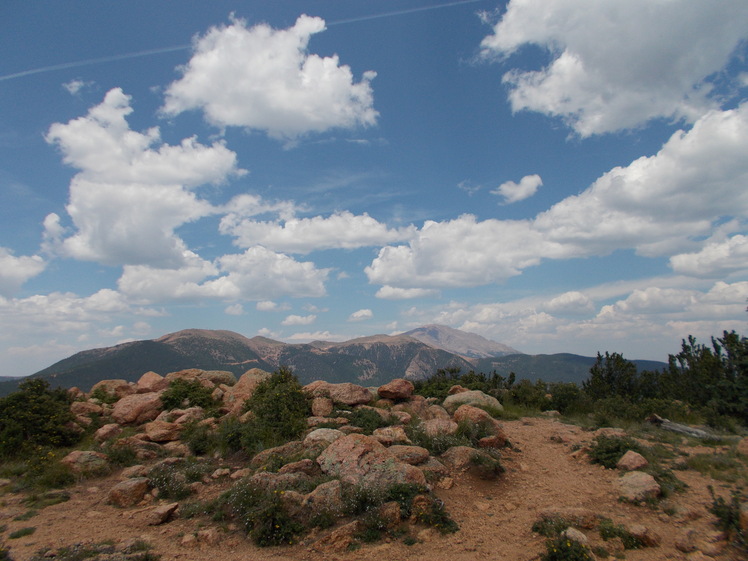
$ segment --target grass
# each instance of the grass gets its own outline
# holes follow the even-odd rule
[[[36,531],[36,527],[26,527],[15,531],[9,534],[8,539],[18,539],[27,536],[32,535]]]
[[[730,483],[736,483],[741,482],[748,483],[748,470],[738,455],[733,450],[726,453],[701,453],[688,457],[685,461],[685,465],[689,468],[714,479]]]

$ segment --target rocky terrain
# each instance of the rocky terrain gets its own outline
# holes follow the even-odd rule
[[[72,559],[75,552],[112,560],[132,558],[144,543],[163,560],[241,559],[318,560],[386,558],[443,560],[494,559],[531,561],[546,553],[546,534],[564,532],[564,541],[585,544],[596,558],[738,560],[744,555],[716,525],[709,488],[728,500],[732,489],[747,483],[748,439],[727,439],[710,445],[653,428],[636,434],[633,441],[643,453],[628,452],[609,469],[593,462],[595,446],[603,440],[627,437],[622,429],[589,429],[561,421],[553,412],[533,418],[501,419],[502,405],[489,395],[455,386],[443,403],[413,394],[413,384],[400,378],[377,388],[317,381],[303,387],[313,406],[302,437],[258,454],[211,454],[195,457],[183,437],[186,427],[202,426],[213,432],[223,418],[252,419],[242,405],[271,374],[253,368],[237,379],[229,372],[191,369],[162,376],[149,371],[135,383],[118,380],[100,382],[88,393],[77,391],[71,409],[80,427],[97,426],[92,438],[62,459],[78,477],[75,486],[35,497],[57,505],[30,507],[29,493],[14,492],[12,481],[3,481],[2,512],[3,537],[13,559]],[[269,529],[282,531],[288,521],[277,515],[281,510],[305,526],[281,538],[284,544],[261,548],[249,537],[240,517],[218,516],[214,500],[233,492],[232,501],[249,488],[268,493],[278,508]],[[212,417],[199,407],[166,409],[161,399],[170,383],[177,379],[199,382],[221,406]],[[349,506],[351,489],[414,489],[412,496],[381,496],[359,512]],[[731,460],[729,472],[697,470],[691,460],[713,457]],[[384,426],[367,430],[350,422],[364,413],[382,420]],[[132,465],[122,468],[113,461],[118,446],[134,453]],[[185,492],[177,499],[166,484],[176,481]],[[457,434],[469,434],[469,442],[449,447]],[[743,504],[739,523],[746,529],[748,512]],[[656,471],[643,456],[658,457]],[[250,534],[257,537],[257,519]]]

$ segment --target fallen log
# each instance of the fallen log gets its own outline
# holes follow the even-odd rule
[[[665,419],[655,414],[648,416],[645,420],[665,430],[704,440],[712,440],[717,441],[721,438],[709,432],[704,430],[673,422],[667,419]]]

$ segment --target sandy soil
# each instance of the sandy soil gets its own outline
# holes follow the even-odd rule
[[[530,561],[545,551],[543,538],[530,529],[544,508],[566,506],[587,508],[620,524],[643,524],[663,538],[660,547],[625,551],[625,559],[632,560],[692,559],[676,549],[674,543],[683,530],[694,529],[706,541],[715,537],[714,518],[706,509],[712,503],[706,487],[711,484],[721,494],[728,496],[725,484],[703,476],[694,471],[678,471],[677,476],[690,486],[685,492],[677,494],[658,509],[619,502],[614,482],[621,474],[589,463],[584,457],[572,457],[575,446],[592,440],[592,434],[579,428],[544,417],[505,422],[503,426],[516,448],[504,452],[503,461],[507,471],[499,480],[488,482],[460,475],[451,489],[437,489],[437,495],[445,501],[448,511],[461,527],[457,534],[442,536],[429,530],[418,535],[425,540],[410,547],[397,540],[365,546],[355,551],[316,550],[309,541],[285,548],[257,548],[238,533],[221,534],[221,542],[212,546],[202,543],[189,548],[181,545],[182,537],[206,525],[207,521],[178,519],[161,526],[149,526],[144,522],[148,508],[119,509],[105,504],[106,491],[118,480],[117,474],[97,480],[90,480],[71,489],[71,501],[45,508],[28,521],[14,521],[14,517],[26,511],[18,496],[7,494],[2,497],[1,523],[7,526],[5,536],[17,529],[32,526],[37,529],[33,535],[8,541],[14,560],[26,560],[42,548],[56,548],[77,543],[142,538],[151,544],[164,561],[240,560],[255,559],[326,561],[384,559],[390,561],[417,559],[433,561],[456,561],[480,559]],[[611,543],[602,541],[596,531],[585,531],[593,545],[605,545],[614,557]],[[714,557],[726,560],[739,559],[734,551],[727,549]]]

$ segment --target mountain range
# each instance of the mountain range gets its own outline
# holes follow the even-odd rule
[[[32,375],[49,381],[53,387],[78,387],[86,391],[98,381],[106,379],[122,379],[135,382],[145,372],[154,371],[160,374],[190,368],[231,371],[238,376],[253,367],[272,372],[281,366],[290,367],[303,384],[321,379],[333,382],[352,382],[371,386],[380,385],[394,378],[403,377],[414,380],[426,378],[440,369],[457,368],[461,371],[496,372],[504,376],[514,371],[518,379],[579,382],[587,378],[595,358],[569,354],[541,355],[526,355],[512,348],[474,334],[438,325],[427,325],[399,335],[377,335],[353,339],[345,342],[314,341],[306,344],[289,344],[259,336],[248,338],[232,331],[189,329],[165,335],[156,339],[129,342],[110,347],[81,351]],[[6,395],[17,389],[19,380],[0,381],[0,395]],[[652,361],[634,361],[642,369],[660,369],[666,364]]]

